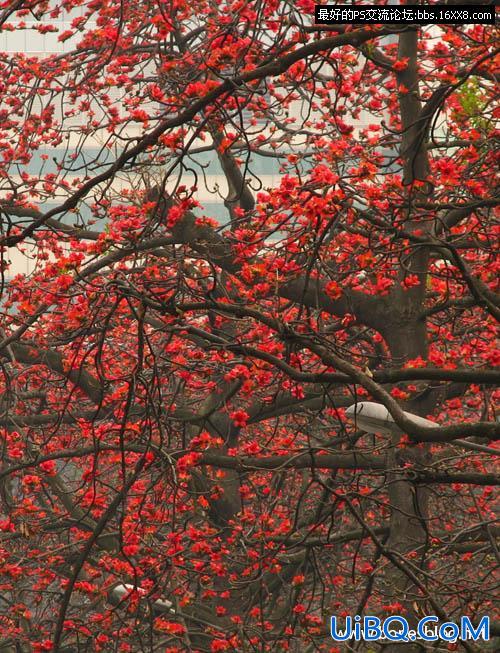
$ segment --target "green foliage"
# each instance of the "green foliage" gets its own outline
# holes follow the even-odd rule
[[[487,103],[485,95],[482,90],[477,76],[470,76],[467,80],[459,89],[457,92],[458,101],[463,112],[470,120],[471,125],[478,130],[483,130],[489,128],[489,121],[484,117],[485,109]]]

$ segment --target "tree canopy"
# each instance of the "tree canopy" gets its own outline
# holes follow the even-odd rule
[[[411,623],[428,613],[447,619],[493,615],[499,527],[495,526],[498,361],[497,142],[495,71],[500,60],[495,26],[336,25],[315,27],[312,1],[13,0],[1,2],[0,61],[0,309],[0,652],[162,651],[342,652],[329,635],[329,615],[406,614]],[[377,403],[391,426],[380,431],[354,419],[359,402]],[[26,274],[15,267],[20,254],[32,261]]]

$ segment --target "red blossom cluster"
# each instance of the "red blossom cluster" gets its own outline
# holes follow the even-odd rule
[[[495,587],[491,570],[498,532],[493,524],[497,481],[492,457],[499,435],[495,412],[498,405],[498,230],[493,172],[498,164],[493,80],[498,61],[493,28],[475,25],[410,28],[356,25],[317,30],[312,1],[145,2],[35,0],[28,3],[0,3],[0,32],[8,37],[37,31],[56,52],[0,52],[0,341],[0,645],[28,653],[44,651],[248,651],[334,651],[326,623],[330,614],[407,614],[480,615],[494,611]],[[393,427],[366,433],[345,409],[364,400],[384,405],[394,420]],[[432,420],[431,429],[408,423],[402,410]]]

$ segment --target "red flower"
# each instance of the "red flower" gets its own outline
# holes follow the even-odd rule
[[[230,413],[230,416],[235,425],[241,428],[245,427],[248,424],[249,416],[247,412],[243,410],[237,410]]]
[[[325,286],[325,292],[330,298],[335,300],[340,298],[342,294],[342,290],[337,282],[332,280],[328,282]]]
[[[396,71],[400,71],[405,70],[408,66],[409,59],[408,57],[404,57],[393,64],[393,69]]]
[[[231,642],[226,639],[216,639],[212,641],[211,645],[211,649],[210,649],[212,653],[217,653],[221,651],[226,651],[230,650],[231,646]]]
[[[404,280],[401,282],[401,286],[406,289],[421,285],[420,284],[420,280],[418,276],[414,274],[411,274],[406,276]]]

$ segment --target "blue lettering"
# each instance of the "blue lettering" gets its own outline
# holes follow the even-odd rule
[[[409,641],[407,639],[409,627],[406,619],[402,617],[396,615],[387,618],[384,622],[383,627],[383,632],[387,639],[391,641]],[[390,625],[395,622],[402,626],[402,630],[398,631],[390,630]]]
[[[417,629],[418,636],[425,641],[435,641],[438,639],[437,635],[433,635],[428,632],[425,627],[428,623],[433,622],[438,622],[438,616],[428,616],[423,618],[418,622]]]
[[[380,629],[381,621],[379,617],[373,616],[365,616],[363,624],[364,633],[364,637],[365,641],[375,641],[379,640],[382,634],[381,627]]]
[[[459,629],[458,625],[452,622],[446,622],[440,625],[438,633],[440,638],[441,639],[448,642],[456,642],[459,634]]]
[[[352,624],[352,619],[350,616],[346,617],[345,631],[339,633],[337,630],[337,618],[333,616],[331,618],[331,637],[336,641],[345,641],[352,637],[352,631],[353,633]]]
[[[475,630],[468,616],[463,616],[461,619],[461,639],[463,640],[472,639],[472,641],[477,641],[480,637],[485,641],[489,641],[490,637],[490,618],[487,616],[483,616]]]

